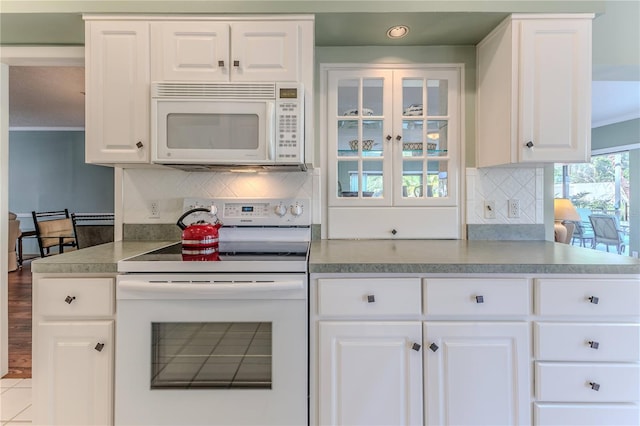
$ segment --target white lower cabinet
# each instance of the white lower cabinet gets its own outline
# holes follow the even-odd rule
[[[39,323],[39,351],[35,354],[36,360],[40,367],[38,385],[45,393],[45,410],[44,422],[36,424],[59,425],[111,425],[113,397],[113,345],[114,321],[89,321],[63,322],[56,321]]]
[[[115,292],[115,285],[113,276],[67,277],[60,275],[45,275],[35,273],[33,284],[33,425],[113,425]]]
[[[320,321],[319,326],[319,412],[319,425],[359,425],[366,426],[381,425],[422,425],[422,388],[421,325],[419,321],[407,322],[386,322],[370,321],[364,322]]]
[[[534,290],[536,305],[536,316],[533,323],[535,388],[534,423],[539,426],[556,425],[595,426],[640,424],[640,288],[640,279],[560,279],[542,278],[536,280]]]
[[[425,401],[426,425],[525,425],[530,423],[530,369],[529,365],[530,349],[528,324],[524,322],[442,322],[428,321],[424,323]]]

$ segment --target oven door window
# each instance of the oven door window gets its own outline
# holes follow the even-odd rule
[[[204,389],[227,388],[252,389],[272,389],[272,324],[267,322],[169,322],[167,323],[152,323],[151,359],[151,389],[182,389],[191,388]]]

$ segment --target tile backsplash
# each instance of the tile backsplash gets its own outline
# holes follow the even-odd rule
[[[182,213],[183,199],[188,197],[207,198],[228,198],[237,197],[260,198],[312,198],[312,194],[320,192],[313,188],[319,184],[319,170],[303,172],[270,172],[248,173],[214,172],[190,172],[168,169],[125,169],[123,175],[123,191],[124,223],[140,223],[155,224],[174,223]],[[151,218],[151,202],[157,202],[159,207],[159,217]],[[317,201],[312,199],[312,207],[314,211],[314,223],[320,223],[316,219]]]
[[[543,168],[499,168],[466,168],[467,197],[466,202],[467,224],[484,224],[488,225],[517,224],[544,224],[543,209]],[[520,210],[520,218],[515,218],[508,217],[508,200],[519,200]],[[495,219],[484,218],[485,201],[493,201],[495,205]]]

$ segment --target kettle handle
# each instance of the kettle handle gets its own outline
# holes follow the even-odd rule
[[[211,209],[209,208],[204,208],[200,207],[202,208],[195,208],[187,211],[178,219],[177,224],[178,227],[183,230],[187,227],[183,222],[184,219],[191,214],[195,212],[206,212],[211,213]]]

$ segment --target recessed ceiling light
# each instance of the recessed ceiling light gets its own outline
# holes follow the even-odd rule
[[[409,31],[409,27],[408,27],[404,25],[400,25],[389,28],[386,33],[387,37],[394,39],[399,38],[401,38],[407,35]]]

